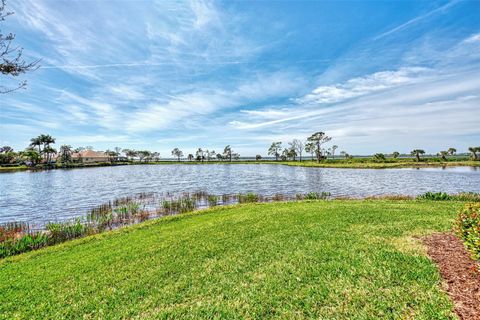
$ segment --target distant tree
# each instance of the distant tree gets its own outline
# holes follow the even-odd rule
[[[183,157],[183,152],[178,148],[174,148],[171,153],[174,157],[177,157],[177,160],[180,162],[181,157]]]
[[[311,154],[311,160],[313,161],[315,153],[315,149],[316,147],[314,143],[313,142],[309,142],[305,144],[305,150],[306,152]]]
[[[204,150],[203,152],[202,148],[198,148],[198,150],[196,152],[196,157],[197,161],[201,161],[203,162],[205,158],[204,154]]]
[[[324,132],[317,132],[313,134],[308,138],[307,137],[307,141],[314,143],[315,147],[315,151],[317,160],[319,163],[322,157],[321,146],[322,144],[330,141],[332,137],[327,136]]]
[[[381,162],[386,160],[386,158],[384,154],[382,153],[377,153],[373,155],[373,160],[377,162]]]
[[[258,154],[257,154],[255,158],[257,160],[255,161],[260,161],[262,158],[262,156]]]
[[[209,162],[210,160],[215,158],[216,157],[216,153],[215,150],[212,150],[208,152],[207,150],[207,158]]]
[[[277,162],[280,155],[281,145],[283,143],[279,142],[273,142],[269,149],[268,150],[268,155],[276,156],[275,157]]]
[[[113,150],[106,150],[105,153],[108,157],[110,162],[112,163],[117,161],[120,154],[117,152]]]
[[[216,156],[218,160],[223,161],[223,157],[222,154],[218,153],[217,152]]]
[[[31,142],[30,145],[32,147],[38,147],[38,153],[41,154],[41,147],[43,144],[41,137],[42,136],[38,136],[38,137],[31,138],[30,141]]]
[[[454,155],[456,154],[457,150],[455,148],[451,147],[447,150],[447,151],[449,155],[453,156]]]
[[[395,151],[392,153],[392,157],[395,159],[399,157],[398,156],[401,154],[399,152]]]
[[[151,152],[147,150],[141,150],[143,151],[138,151],[136,152],[140,162],[142,162],[144,159],[147,162],[151,156]]]
[[[295,151],[295,155],[298,156],[300,161],[302,160],[302,154],[305,147],[303,142],[302,141],[298,139],[294,139],[293,141],[289,143],[290,149]],[[295,161],[295,157],[293,160]]]
[[[231,163],[232,159],[232,153],[233,153],[232,149],[230,145],[227,145],[224,149],[223,156],[224,158],[229,160]]]
[[[231,155],[231,159],[232,158],[235,160],[239,160],[240,158],[240,154],[235,152],[234,151]]]
[[[27,161],[30,166],[34,166],[39,163],[42,159],[42,157],[40,153],[36,150],[32,148],[27,148],[25,151],[21,152],[21,157]]]
[[[60,159],[61,163],[66,164],[72,161],[72,147],[69,145],[62,145],[59,150],[60,154]]]
[[[23,48],[12,44],[16,36],[12,33],[2,34],[0,29],[0,73],[4,76],[16,77],[27,72],[35,70],[38,66],[39,60],[28,63],[23,59]],[[6,0],[0,0],[0,23],[6,20],[4,19],[14,13],[10,11],[6,11]],[[11,92],[21,88],[25,88],[27,84],[27,81],[23,81],[12,88],[8,88],[0,85],[0,94],[3,94]]]
[[[340,154],[346,159],[350,158],[350,155],[345,151],[341,151]]]
[[[161,157],[160,158],[160,153],[158,152],[152,152],[151,155],[151,157],[153,160],[158,162],[159,161]]]
[[[448,151],[439,151],[437,154],[437,156],[441,157],[442,160],[447,161],[446,155],[447,156],[449,154]]]
[[[473,160],[477,160],[477,152],[480,152],[480,147],[469,147],[468,149],[472,154],[472,156]]]
[[[12,162],[17,156],[17,155],[14,151],[10,146],[4,146],[0,148],[0,163],[3,164],[7,164]]]
[[[127,157],[127,161],[133,160],[137,155],[137,151],[136,151],[132,149],[124,149],[122,150],[126,157]]]
[[[297,151],[293,148],[288,148],[290,149],[285,149],[287,158],[292,159],[294,162],[297,156]]]
[[[188,154],[187,158],[189,161],[193,161],[194,157],[193,154]]]
[[[54,154],[56,154],[57,150],[50,146],[45,146],[43,150],[45,160],[46,160],[47,165],[50,165],[51,163],[52,158]]]
[[[411,151],[411,155],[416,157],[417,162],[421,161],[420,160],[420,155],[426,154],[425,153],[425,151],[421,149],[415,149]]]
[[[14,151],[12,147],[8,146],[2,146],[4,147],[0,147],[0,153],[7,153],[12,152]]]
[[[333,159],[335,159],[335,150],[339,148],[338,147],[337,145],[333,145],[331,148],[332,156]]]

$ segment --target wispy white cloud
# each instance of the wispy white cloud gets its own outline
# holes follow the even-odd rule
[[[439,13],[445,13],[446,11],[460,2],[460,0],[453,0],[437,8],[426,13],[409,20],[408,21],[381,34],[375,37],[374,40],[378,40],[407,28],[410,26],[415,24]]]

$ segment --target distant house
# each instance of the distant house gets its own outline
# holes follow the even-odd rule
[[[104,162],[108,162],[112,159],[104,152],[101,151],[85,150],[77,153],[72,153],[71,157],[73,162],[88,163]]]

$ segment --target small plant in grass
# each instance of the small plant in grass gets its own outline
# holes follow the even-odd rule
[[[254,193],[249,193],[245,194],[239,194],[238,197],[238,202],[241,203],[249,203],[258,202],[260,199],[259,195]]]
[[[303,199],[308,200],[322,200],[326,199],[332,195],[328,192],[324,192],[320,193],[316,192],[308,192],[303,198]]]
[[[208,195],[207,199],[209,206],[216,206],[218,203],[218,197],[214,195]]]
[[[475,203],[467,203],[464,207],[459,213],[456,219],[454,226],[454,230],[457,236],[462,239],[466,246],[472,253],[474,259],[480,260],[480,202]]]
[[[469,193],[448,194],[444,192],[427,192],[423,194],[418,196],[417,195],[417,199],[422,200],[445,201],[451,200],[456,201],[480,201],[480,193],[468,192]]]
[[[10,238],[5,241],[0,242],[0,258],[2,258],[30,251],[35,250],[48,245],[49,238],[45,233],[38,233],[26,234],[18,238]]]
[[[450,195],[444,192],[427,192],[423,194],[418,196],[417,195],[417,199],[424,200],[428,200],[441,201],[450,200],[452,199]]]

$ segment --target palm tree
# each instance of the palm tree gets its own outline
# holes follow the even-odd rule
[[[30,139],[31,143],[30,144],[31,147],[38,147],[38,151],[39,155],[41,152],[41,148],[42,142],[40,136],[33,138]]]
[[[472,154],[473,161],[474,160],[478,159],[477,158],[477,152],[480,152],[480,147],[469,147],[468,149]]]
[[[392,157],[395,159],[399,157],[398,156],[401,154],[399,152],[395,151],[392,153]]]
[[[447,150],[447,151],[449,155],[453,156],[454,155],[456,154],[457,150],[455,148],[451,147]]]
[[[183,153],[180,149],[176,148],[174,148],[171,153],[173,156],[177,157],[177,159],[180,163],[180,158],[183,157]]]
[[[307,141],[314,143],[315,147],[315,150],[317,158],[317,162],[320,162],[322,156],[321,149],[321,145],[331,140],[331,137],[327,136],[324,132],[317,132],[313,134],[308,138],[307,137]]]
[[[69,145],[62,145],[59,150],[60,151],[61,161],[63,164],[67,163],[71,161],[72,147]]]
[[[437,153],[437,156],[439,156],[443,159],[441,160],[447,161],[446,155],[450,154],[447,152],[449,151],[439,151],[441,152]]]
[[[274,155],[276,159],[277,162],[280,155],[279,151],[281,150],[281,142],[273,142],[269,149],[268,150],[268,155]]]
[[[52,155],[56,153],[56,150],[52,147],[48,145],[45,148],[44,146],[43,152],[46,158],[47,165],[50,165],[51,161]]]
[[[411,155],[416,157],[417,162],[421,161],[420,160],[420,155],[426,154],[425,153],[425,151],[421,149],[415,149],[411,151]]]

